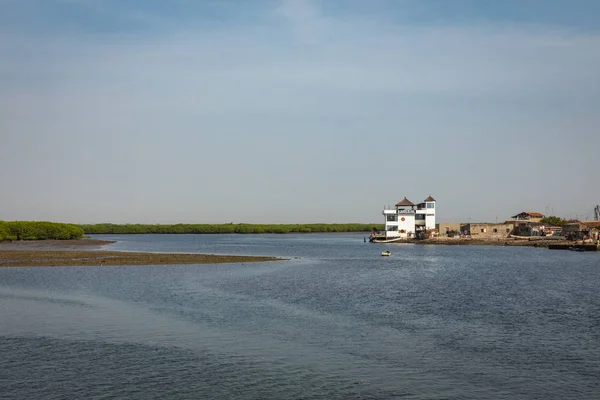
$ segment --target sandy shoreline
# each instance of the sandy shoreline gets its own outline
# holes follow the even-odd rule
[[[550,246],[562,245],[563,246],[579,246],[584,245],[581,241],[551,240],[535,237],[529,240],[507,238],[494,240],[492,239],[452,239],[448,240],[430,239],[419,241],[420,244],[448,245],[467,246],[501,246],[526,247],[547,248]],[[588,240],[585,244],[586,245],[593,245],[596,244]]]
[[[162,265],[195,264],[237,263],[276,261],[284,259],[273,257],[196,254],[155,253],[107,251],[99,251],[103,246],[115,242],[93,239],[62,241],[57,240],[39,241],[0,242],[0,267],[55,266],[114,266],[137,265]]]
[[[540,238],[533,238],[528,240],[508,238],[492,239],[482,239],[462,238],[458,239],[452,238],[435,238],[431,239],[424,239],[420,240],[414,239],[402,240],[395,242],[388,242],[388,244],[405,244],[428,245],[457,246],[504,246],[527,247],[540,247],[545,248],[550,245],[563,244],[567,244],[574,245],[581,244],[581,241],[577,242],[568,242],[564,240],[551,240]],[[386,243],[384,242],[374,242],[377,243]]]
[[[422,244],[431,244],[455,246],[509,246],[532,247],[546,247],[550,244],[564,243],[563,241],[549,240],[534,240],[530,241],[526,240],[500,239],[493,240],[477,239],[454,239],[448,240],[430,239],[426,239],[419,242]]]

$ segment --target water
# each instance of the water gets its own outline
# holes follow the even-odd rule
[[[136,235],[120,237],[108,250],[272,255],[290,257],[291,261],[218,265],[21,268],[0,269],[0,399],[208,398],[230,399],[599,399],[600,387],[600,255],[530,248],[457,246],[374,245],[363,242],[363,235]],[[380,252],[388,247],[393,252],[390,258],[380,257]]]

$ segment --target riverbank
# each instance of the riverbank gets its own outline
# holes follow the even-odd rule
[[[98,251],[104,246],[115,242],[111,241],[92,239],[82,239],[80,240],[64,240],[24,241],[0,242],[0,267],[24,267],[33,266],[37,267],[52,266],[115,266],[138,265],[165,265],[235,263],[256,262],[277,261],[283,259],[274,257],[200,254],[154,253],[107,251]]]
[[[570,242],[563,240],[546,240],[537,238],[533,240],[525,240],[509,238],[497,239],[491,239],[453,238],[435,238],[433,239],[425,239],[421,240],[411,239],[403,241],[393,242],[399,244],[409,244],[432,245],[467,246],[504,246],[527,247],[534,247],[547,248],[551,245],[555,245],[574,246],[582,243],[580,242]]]
[[[427,239],[418,241],[419,243],[426,244],[453,245],[468,245],[491,246],[509,246],[532,247],[540,247],[547,248],[549,244],[563,243],[563,241],[551,240],[517,240],[509,238],[501,239],[466,239],[463,238],[459,239]]]

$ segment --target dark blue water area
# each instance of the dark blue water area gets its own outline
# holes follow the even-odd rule
[[[599,399],[600,387],[600,254],[516,247],[387,245],[364,243],[362,234],[310,234],[306,235],[146,235],[96,236],[117,241],[105,250],[265,255],[285,257],[289,260],[261,263],[163,266],[0,268],[0,399],[103,399],[107,398],[252,399]],[[384,249],[393,251],[390,257],[379,256]]]

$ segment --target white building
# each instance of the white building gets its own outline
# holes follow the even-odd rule
[[[420,233],[424,233],[428,230],[436,228],[436,201],[430,196],[422,202],[416,205],[407,199],[406,197],[401,201],[395,205],[395,208],[387,207],[382,211],[385,218],[385,224],[386,238],[393,238],[397,237],[406,238],[411,238],[415,237]]]

